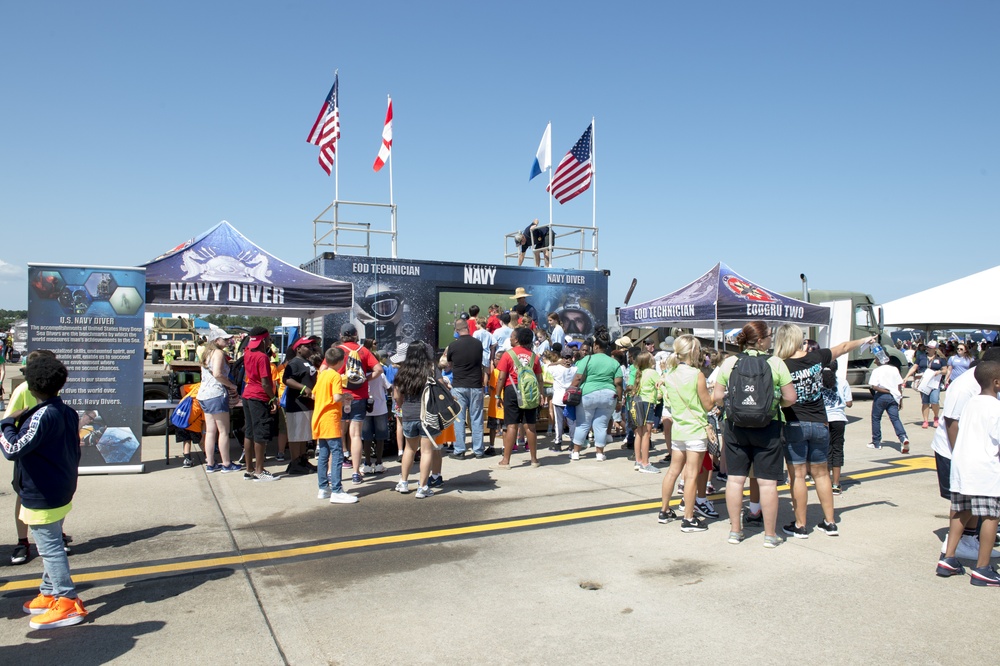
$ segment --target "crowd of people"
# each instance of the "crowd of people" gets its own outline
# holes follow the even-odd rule
[[[391,356],[374,350],[374,341],[360,339],[353,323],[342,326],[339,340],[323,351],[316,336],[297,339],[281,359],[267,329],[258,326],[239,340],[218,328],[201,340],[196,354],[203,370],[194,394],[205,418],[201,441],[207,473],[241,473],[245,481],[268,482],[290,475],[317,474],[317,498],[336,504],[357,504],[358,496],[344,489],[345,474],[353,487],[388,471],[383,458],[394,430],[400,466],[395,492],[409,494],[412,469],[417,464],[416,499],[430,498],[445,485],[442,461],[499,456],[496,469],[511,469],[518,451],[525,450],[530,467],[539,467],[538,425],[547,422],[551,453],[579,464],[593,447],[593,460],[601,464],[618,436],[636,473],[663,474],[658,523],[680,522],[681,533],[704,532],[719,513],[708,496],[724,483],[731,545],[744,542],[747,527],[763,529],[762,545],[771,549],[780,545],[778,486],[785,481],[791,489],[791,520],[780,529],[789,538],[807,539],[812,531],[807,523],[808,484],[813,484],[823,517],[814,529],[829,536],[839,536],[833,496],[840,495],[847,408],[853,403],[850,387],[837,376],[838,358],[878,339],[874,336],[823,348],[796,326],[749,322],[735,338],[740,352],[728,355],[704,348],[692,334],[635,344],[626,335],[614,340],[603,325],[581,341],[565,334],[557,313],[548,313],[542,325],[525,289],[517,288],[510,309],[492,303],[484,316],[475,305],[454,322],[454,339],[442,353],[426,340],[400,342]],[[881,417],[888,413],[904,454],[910,445],[898,413],[906,387],[922,395],[923,428],[935,427],[933,444],[941,495],[951,502],[949,529],[936,570],[942,578],[966,573],[959,558],[976,560],[969,579],[977,586],[1000,586],[1000,576],[992,565],[1000,508],[1000,347],[977,348],[967,341],[948,346],[932,341],[901,346],[912,366],[906,370],[895,356],[881,358],[871,375],[873,448],[881,448]],[[70,538],[62,531],[76,487],[80,448],[80,417],[58,398],[68,372],[50,351],[36,350],[27,356],[24,379],[5,407],[0,448],[15,464],[17,545],[10,561],[16,565],[30,559],[29,528],[45,569],[39,596],[23,605],[34,629],[74,625],[87,615],[69,574]],[[428,389],[450,394],[457,411],[452,424],[428,419]],[[265,468],[266,447],[275,441],[284,473]],[[662,434],[667,449],[661,461],[653,462],[654,433]],[[231,434],[243,439],[242,456],[231,459]],[[675,491],[682,493],[679,516],[672,507]],[[189,445],[185,447],[185,467],[194,467]],[[744,506],[744,489],[749,481],[749,504]]]

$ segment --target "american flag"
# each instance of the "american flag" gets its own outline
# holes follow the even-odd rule
[[[554,174],[551,184],[548,189],[561,205],[587,190],[590,186],[592,181],[592,133],[593,125],[591,124],[574,146],[564,157],[560,162]]]
[[[318,161],[320,165],[329,176],[332,172],[336,150],[336,144],[340,137],[339,107],[338,98],[339,75],[335,75],[335,81],[320,111],[307,139],[309,143],[321,147]]]

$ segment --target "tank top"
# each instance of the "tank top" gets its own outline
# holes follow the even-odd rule
[[[203,367],[201,374],[201,382],[197,396],[198,400],[215,398],[228,394],[227,388],[216,379],[212,373],[210,367]],[[223,374],[229,374],[229,366],[225,360],[225,356],[223,356],[222,370]],[[210,361],[211,357],[207,360]]]

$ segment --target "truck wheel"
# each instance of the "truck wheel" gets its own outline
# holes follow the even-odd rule
[[[143,410],[143,435],[150,435],[150,436],[163,435],[166,431],[168,410]],[[143,400],[165,400],[169,399],[167,387],[164,385],[151,384],[144,386],[143,395]]]
[[[156,364],[161,364],[163,361],[163,357],[162,350],[158,349],[153,349],[151,353],[151,363],[155,365]]]

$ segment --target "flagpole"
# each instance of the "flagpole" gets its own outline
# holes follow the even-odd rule
[[[336,150],[339,146],[335,145],[334,150],[334,160],[335,182],[335,197],[334,201],[339,201],[339,159],[337,159]],[[339,68],[335,70],[335,81],[338,85],[338,92],[336,101],[337,105],[338,121],[339,124]],[[336,142],[339,145],[339,136]]]
[[[548,172],[549,178],[549,186],[547,190],[548,194],[549,214],[549,227],[551,232],[553,219],[553,210],[551,190],[553,170],[552,171],[551,148],[551,120],[549,123],[549,148],[548,152],[549,158]]]
[[[592,183],[591,187],[592,191],[592,224],[593,230],[592,239],[592,243],[594,258],[594,268],[598,270],[598,231],[596,223],[596,119],[592,116],[591,149],[591,159]]]
[[[396,234],[396,222],[393,195],[393,175],[392,164],[393,162],[392,155],[394,151],[390,150],[388,158],[390,193],[390,206],[392,225],[392,257],[397,259]],[[388,105],[389,103],[391,106],[391,94],[387,94]]]

